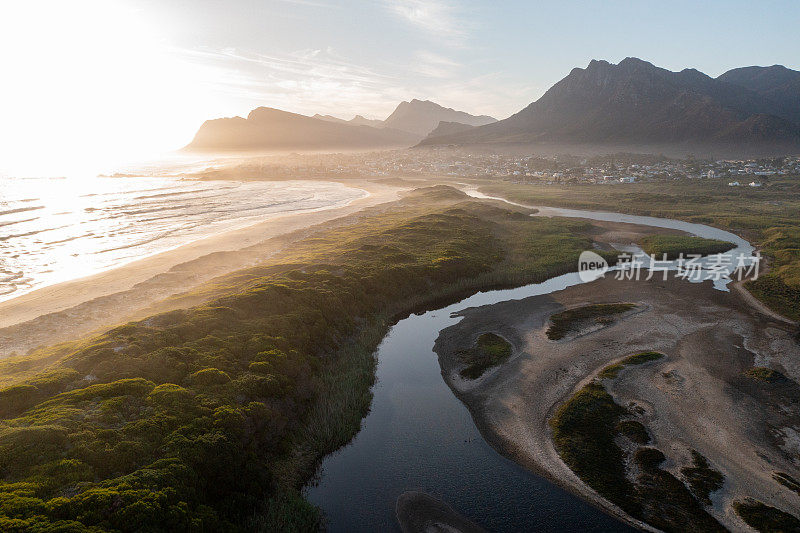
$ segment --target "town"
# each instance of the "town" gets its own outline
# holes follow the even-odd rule
[[[618,154],[583,158],[569,155],[549,157],[469,153],[465,151],[444,149],[440,150],[405,150],[357,153],[321,154],[300,154],[261,157],[237,167],[244,178],[250,175],[272,179],[342,177],[410,177],[447,176],[466,179],[497,178],[516,183],[549,185],[558,184],[592,184],[605,185],[678,180],[698,180],[709,179],[726,180],[727,186],[760,187],[769,182],[770,178],[800,174],[800,157],[796,156],[742,160],[729,160],[673,159],[662,156],[631,154]],[[210,169],[200,175],[212,179],[219,170]]]

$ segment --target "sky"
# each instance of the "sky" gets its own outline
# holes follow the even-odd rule
[[[356,114],[385,119],[400,101],[420,98],[472,113],[505,118],[534,101],[574,67],[585,67],[592,58],[616,62],[633,55],[674,71],[692,67],[714,76],[738,66],[782,64],[800,70],[800,45],[796,25],[800,17],[800,1],[653,1],[299,0],[0,0],[0,173],[21,175],[93,172],[176,149],[188,143],[204,119],[242,115],[261,105],[304,114],[324,113],[349,118]]]

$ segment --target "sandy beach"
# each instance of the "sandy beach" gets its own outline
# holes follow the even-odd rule
[[[0,303],[0,357],[24,353],[33,348],[69,340],[138,317],[137,313],[174,294],[183,292],[213,278],[260,262],[295,240],[305,236],[317,226],[352,215],[365,208],[397,199],[403,188],[360,179],[338,180],[348,186],[364,190],[369,194],[353,201],[346,206],[271,216],[263,221],[245,228],[219,234],[91,276],[42,288]]]

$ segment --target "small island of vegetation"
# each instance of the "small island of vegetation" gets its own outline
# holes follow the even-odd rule
[[[800,532],[800,521],[792,515],[771,506],[769,506],[759,501],[749,499],[744,501],[734,502],[733,507],[737,514],[750,526],[761,533],[795,533]]]
[[[624,367],[634,365],[638,365],[663,358],[664,354],[653,351],[646,351],[626,357],[626,358],[614,364],[606,366],[597,376],[602,379],[615,378]]]
[[[632,303],[616,303],[612,304],[594,304],[567,310],[554,314],[550,317],[551,325],[545,333],[550,340],[559,340],[571,333],[583,328],[593,325],[608,325],[612,323],[615,316],[634,309],[636,305]]]
[[[466,366],[459,374],[466,379],[476,379],[482,375],[488,369],[501,364],[509,358],[512,352],[512,347],[505,339],[493,333],[485,333],[479,336],[474,346],[470,349],[462,351],[459,355]]]
[[[600,381],[594,380],[583,387],[558,409],[550,421],[555,447],[564,462],[588,485],[631,516],[667,532],[701,531],[706,532],[722,532],[727,530],[703,508],[704,499],[699,499],[684,483],[669,472],[659,467],[666,457],[660,450],[650,447],[635,447],[650,441],[648,431],[638,422],[623,419],[632,415],[624,408],[617,404]],[[701,472],[690,472],[691,486],[706,495],[718,479],[708,474],[711,470],[707,463],[700,467]],[[630,480],[628,453],[616,442],[619,437],[627,438],[635,448],[632,457],[638,471],[634,479]]]
[[[724,253],[736,247],[733,243],[720,240],[703,238],[694,236],[676,235],[653,235],[645,237],[641,242],[642,248],[647,254],[661,260],[665,255],[668,260],[675,260],[681,256],[685,258],[691,255],[698,255],[703,256]]]

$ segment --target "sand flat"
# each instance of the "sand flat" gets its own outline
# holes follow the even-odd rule
[[[564,464],[554,448],[548,421],[556,408],[608,364],[639,351],[656,350],[668,355],[664,360],[623,371],[617,379],[605,384],[618,404],[639,406],[656,445],[668,456],[674,474],[688,461],[690,448],[700,451],[726,478],[725,488],[713,497],[714,506],[708,510],[725,525],[737,531],[745,528],[730,507],[730,502],[750,496],[794,514],[800,513],[800,497],[772,479],[773,470],[800,477],[800,458],[792,450],[792,433],[800,424],[797,405],[800,376],[800,348],[790,326],[760,312],[735,292],[714,291],[710,283],[694,284],[679,280],[619,281],[609,278],[546,295],[466,310],[462,323],[443,331],[436,344],[444,377],[456,394],[466,403],[485,437],[503,453],[614,514],[624,514],[588,487]],[[565,341],[551,341],[545,335],[551,313],[592,303],[634,302],[646,308],[605,328]],[[473,383],[458,378],[458,361],[453,355],[470,343],[479,332],[496,331],[510,340],[516,349],[508,362]],[[743,376],[743,372],[754,366],[767,366],[780,370],[796,386],[777,394]]]

